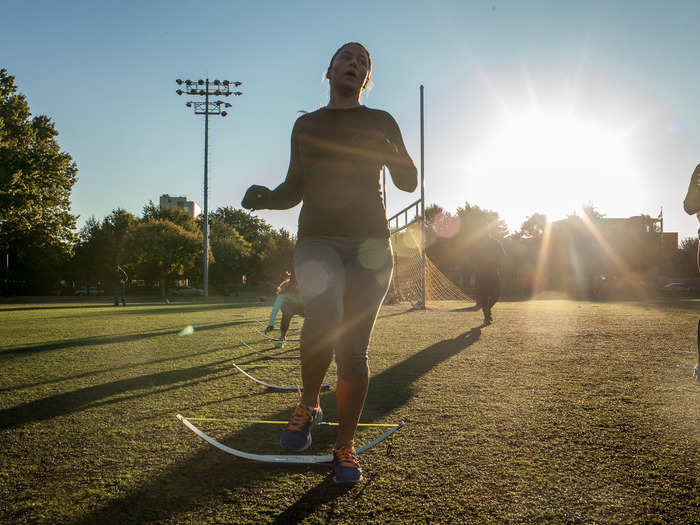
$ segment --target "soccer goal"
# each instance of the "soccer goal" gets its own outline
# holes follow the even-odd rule
[[[424,87],[420,85],[420,198],[390,217],[388,221],[390,230],[394,257],[394,271],[389,291],[385,303],[409,302],[417,309],[423,309],[432,301],[450,300],[465,301],[473,301],[468,295],[441,272],[432,262],[426,253],[425,191],[424,152]],[[383,175],[383,187],[384,203],[386,208],[386,171]]]

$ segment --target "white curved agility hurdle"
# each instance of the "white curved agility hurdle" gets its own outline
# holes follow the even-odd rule
[[[276,385],[265,382],[256,378],[245,371],[233,362],[232,364],[235,368],[247,377],[257,383],[268,388],[276,390],[291,391],[303,391],[303,387],[298,385]],[[334,381],[330,383],[325,383],[321,385],[321,389],[329,388],[337,383]]]
[[[227,453],[241,458],[259,462],[282,464],[308,464],[331,463],[333,460],[333,454],[323,455],[279,455],[257,454],[249,453],[226,446],[209,436],[194,425],[190,421],[180,414],[177,414],[177,418],[188,428],[201,438],[217,448]],[[404,422],[399,422],[386,432],[370,442],[356,449],[357,454],[362,453],[377,445],[389,437],[395,432],[404,426]],[[364,426],[391,426],[389,425],[379,425],[365,424]],[[320,425],[335,425],[332,423],[325,423],[321,422]],[[208,418],[191,418],[198,419],[206,420]]]
[[[242,340],[240,341],[243,345],[250,350],[262,356],[267,359],[300,359],[300,355],[270,355],[258,350],[254,348],[249,344]]]

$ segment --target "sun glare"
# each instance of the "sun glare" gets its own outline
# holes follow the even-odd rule
[[[611,195],[624,191],[629,194],[629,183],[635,177],[625,133],[609,129],[594,121],[570,112],[545,111],[532,109],[518,113],[511,113],[489,136],[474,166],[475,176],[499,194],[501,200],[509,196],[520,201],[527,200],[531,212],[542,212],[554,219],[579,208],[581,204],[589,201],[599,206]]]

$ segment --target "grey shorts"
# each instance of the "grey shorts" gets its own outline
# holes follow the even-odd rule
[[[377,314],[390,284],[393,267],[392,249],[389,239],[374,238],[320,237],[305,237],[297,241],[294,258],[295,270],[304,304],[305,318],[301,336],[302,366],[314,366],[314,356],[320,353],[335,353],[339,378],[352,380],[367,376],[369,372],[367,349]]]

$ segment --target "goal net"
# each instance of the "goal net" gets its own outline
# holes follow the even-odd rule
[[[419,217],[413,222],[394,232],[391,236],[394,258],[394,271],[390,288],[385,303],[392,304],[402,302],[409,302],[418,307],[422,305],[423,297],[423,262],[421,240],[421,221]],[[426,254],[425,261],[425,297],[426,305],[436,301],[474,301],[463,290],[442,273]]]

